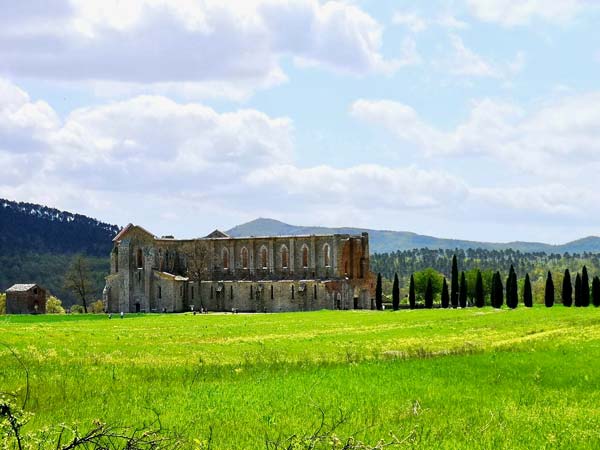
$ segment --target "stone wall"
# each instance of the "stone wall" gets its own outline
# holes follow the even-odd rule
[[[357,236],[343,235],[233,238],[224,237],[190,240],[158,239],[140,227],[131,226],[119,235],[111,255],[111,275],[106,279],[105,302],[109,311],[117,312],[154,311],[188,311],[193,304],[197,310],[202,306],[210,310],[229,311],[233,308],[242,311],[295,311],[325,309],[371,309],[374,288],[373,277],[369,269],[368,235]],[[204,280],[198,287],[197,279]]]
[[[32,291],[34,290],[18,292],[6,292],[6,314],[45,314],[46,310],[46,305],[47,295],[45,290],[40,288],[36,288],[36,294]]]

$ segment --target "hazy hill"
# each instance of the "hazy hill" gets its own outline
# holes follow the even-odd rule
[[[358,234],[362,232],[369,232],[371,252],[375,253],[390,252],[398,250],[408,250],[416,248],[445,249],[460,249],[479,248],[491,250],[512,249],[524,252],[568,253],[600,252],[600,237],[591,236],[561,245],[554,245],[532,242],[520,242],[498,243],[482,242],[439,238],[403,231],[374,230],[358,228],[332,228],[313,226],[294,226],[276,220],[265,218],[260,218],[227,230],[228,234],[235,237],[248,236],[285,235],[319,234],[340,233]]]

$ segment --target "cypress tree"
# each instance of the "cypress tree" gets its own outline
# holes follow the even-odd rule
[[[484,307],[485,303],[484,291],[482,275],[479,269],[477,272],[476,284],[475,289],[475,303],[478,308],[480,308]]]
[[[592,302],[595,307],[599,307],[600,305],[600,279],[597,275],[593,278],[592,285]]]
[[[582,305],[581,292],[582,288],[581,277],[579,273],[577,273],[575,285],[575,306],[577,307],[581,307]]]
[[[466,277],[464,272],[465,271],[461,272],[460,286],[459,293],[459,303],[461,308],[466,308],[467,306],[467,286]]]
[[[396,311],[399,309],[400,298],[398,274],[396,272],[394,279],[392,291],[392,298],[393,310]]]
[[[500,272],[495,272],[499,275],[496,276],[496,300],[498,303],[498,308],[502,308],[502,306],[504,303],[504,286],[502,286],[502,277],[500,276]]]
[[[589,284],[588,271],[585,265],[582,270],[582,274],[581,281],[582,285],[581,294],[581,306],[586,307],[590,306],[590,288]]]
[[[531,284],[529,274],[527,273],[525,278],[524,285],[524,292],[523,296],[524,302],[525,307],[532,307],[533,305],[532,287]]]
[[[501,276],[499,272],[496,272],[496,291],[495,295],[496,303],[496,308],[501,308],[504,302],[504,290],[503,288]]]
[[[416,297],[415,288],[414,275],[411,275],[409,289],[409,305],[410,309],[415,309],[416,305]]]
[[[572,295],[573,295],[573,291],[571,277],[568,267],[565,271],[563,280],[562,291],[561,296],[563,305],[567,307],[571,307],[573,302]]]
[[[549,270],[548,272],[545,289],[545,303],[546,307],[552,307],[554,303],[554,285],[551,272]]]
[[[506,280],[506,306],[510,308],[512,303],[511,298],[511,293],[510,289],[511,281],[511,274],[509,271],[509,274]]]
[[[378,273],[376,285],[376,291],[375,295],[376,309],[378,310],[382,310],[382,280],[381,273]]]
[[[512,264],[509,271],[509,275],[507,280],[506,291],[506,302],[507,306],[514,310],[518,305],[518,298],[517,275]]]
[[[449,306],[450,301],[447,282],[445,277],[443,280],[443,282],[441,296],[441,304],[442,308],[448,308]]]
[[[459,289],[458,272],[457,259],[456,255],[453,255],[452,261],[451,284],[451,304],[453,308],[457,308],[459,305]]]
[[[490,299],[490,300],[492,307],[496,308],[496,301],[497,303],[496,297],[496,293],[497,289],[496,287],[497,281],[497,277],[495,272],[492,276],[491,286]]]
[[[433,308],[433,288],[431,278],[428,278],[428,280],[425,293],[425,308],[429,309]]]

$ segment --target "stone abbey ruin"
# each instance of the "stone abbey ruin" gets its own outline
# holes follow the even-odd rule
[[[129,224],[113,240],[114,245],[111,254],[111,273],[107,278],[103,296],[107,312],[179,312],[192,310],[262,312],[299,311],[326,309],[374,309],[375,278],[370,271],[368,234],[352,235],[347,234],[235,238],[217,230],[204,238],[179,240],[169,236],[158,238],[140,226]]]

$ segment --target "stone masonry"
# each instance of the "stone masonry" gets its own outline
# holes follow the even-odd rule
[[[203,239],[177,240],[171,237],[158,238],[141,227],[130,224],[115,237],[111,260],[111,273],[107,278],[104,293],[105,308],[110,312],[178,312],[195,310],[261,312],[298,311],[325,309],[373,309],[374,278],[369,268],[369,251],[368,234],[356,235],[335,234],[331,235],[232,238],[217,230]]]

